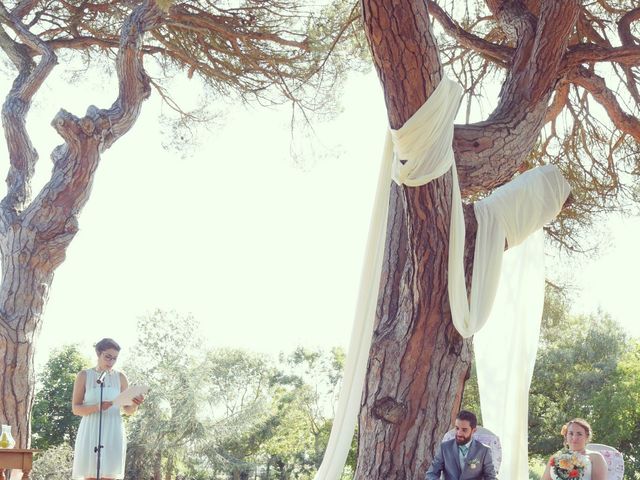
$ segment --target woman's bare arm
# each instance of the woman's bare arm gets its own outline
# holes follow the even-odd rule
[[[541,480],[551,480],[550,471],[550,465],[548,461],[544,472],[541,478]]]
[[[608,468],[603,456],[598,452],[589,452],[589,456],[592,464],[592,480],[607,480],[608,472]]]

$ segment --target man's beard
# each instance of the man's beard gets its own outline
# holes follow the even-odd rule
[[[458,446],[459,445],[464,445],[470,441],[472,436],[471,434],[467,437],[460,437],[456,435],[455,439]]]

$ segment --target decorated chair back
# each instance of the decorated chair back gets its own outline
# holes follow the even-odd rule
[[[616,449],[610,446],[601,444],[590,443],[586,445],[586,449],[589,450],[596,451],[602,454],[608,467],[608,473],[607,480],[622,480],[624,475],[624,462],[623,455]]]
[[[496,473],[499,473],[499,469],[502,461],[502,451],[499,437],[489,430],[483,427],[479,426],[478,427],[472,438],[489,447],[491,451],[494,466]],[[447,441],[455,438],[455,429],[452,429],[445,434],[442,441]]]

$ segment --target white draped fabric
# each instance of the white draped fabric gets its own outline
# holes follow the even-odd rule
[[[373,330],[385,244],[388,206],[390,193],[392,146],[389,138],[387,138],[385,153],[380,171],[365,253],[355,314],[339,399],[330,436],[321,465],[316,473],[315,480],[337,480],[341,477],[354,433],[365,377]]]
[[[494,299],[493,305],[485,303],[483,313],[489,317],[484,326],[474,337],[474,347],[479,386],[483,424],[501,438],[503,447],[503,465],[499,476],[504,480],[528,478],[528,394],[535,363],[544,298],[544,241],[541,228],[558,214],[570,191],[569,185],[555,166],[547,165],[527,171],[496,190],[488,197],[473,204],[478,224],[471,298],[479,296]],[[493,272],[483,277],[476,277],[476,271]],[[505,238],[510,249],[504,253]]]
[[[384,252],[391,177],[399,184],[410,186],[420,186],[452,170],[452,204],[448,268],[449,283],[448,288],[453,324],[463,337],[470,337],[482,327],[489,316],[500,277],[500,267],[506,237],[511,245],[515,245],[556,215],[567,195],[560,200],[554,215],[532,213],[527,207],[538,187],[529,188],[527,179],[516,182],[516,188],[505,187],[476,206],[478,227],[470,304],[466,291],[463,260],[465,229],[461,197],[452,147],[454,120],[462,93],[461,86],[445,77],[424,105],[398,130],[391,130],[386,142],[365,256],[359,295],[346,364],[344,378],[333,427],[323,461],[315,480],[336,480],[340,478],[352,439],[360,404],[373,328]],[[505,203],[521,205],[515,212],[496,207]],[[508,435],[501,437],[503,445],[516,441]],[[489,379],[480,386],[491,389],[493,381]],[[504,433],[485,421],[485,425],[499,434]],[[498,322],[514,323],[514,316]],[[508,480],[522,477],[503,475],[503,479]],[[505,466],[510,464],[510,459],[504,457]],[[535,263],[541,264],[541,259],[533,259]],[[522,197],[513,192],[525,192]],[[526,435],[524,451],[526,456]],[[537,174],[528,177],[541,177]],[[547,193],[539,194],[546,198]]]
[[[537,349],[544,294],[543,240],[542,230],[538,230],[521,244],[504,253],[502,273],[490,318],[484,327],[474,337],[474,347],[483,425],[492,430],[501,440],[503,460],[499,476],[501,480],[528,479],[528,395]],[[514,297],[520,301],[514,302]]]
[[[452,145],[454,131],[453,124],[462,94],[462,88],[456,83],[444,77],[439,85],[422,107],[398,130],[391,130],[395,153],[393,160],[393,178],[399,184],[410,186],[421,186],[451,170],[452,174],[452,207],[450,225],[448,268],[448,291],[453,323],[463,337],[471,337],[482,325],[485,320],[477,315],[477,308],[470,311],[466,287],[463,259],[464,255],[465,226],[462,203]]]

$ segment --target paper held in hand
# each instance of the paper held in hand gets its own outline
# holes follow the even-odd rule
[[[144,395],[149,391],[149,387],[145,385],[132,385],[118,395],[113,401],[113,406],[127,406],[133,404],[133,398],[139,395]]]

